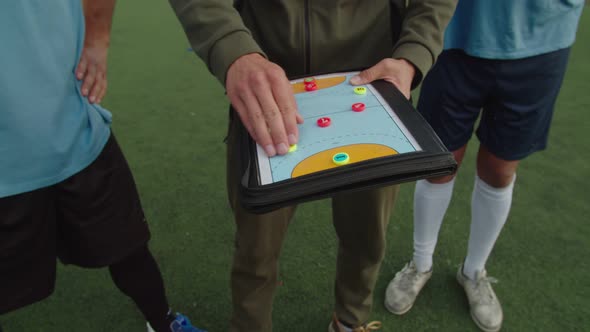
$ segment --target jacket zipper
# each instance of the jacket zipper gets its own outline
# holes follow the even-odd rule
[[[309,0],[304,0],[304,14],[305,44],[304,74],[309,74],[311,65],[310,38],[309,14]]]

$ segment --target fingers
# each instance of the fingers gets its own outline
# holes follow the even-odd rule
[[[293,145],[297,143],[299,138],[299,134],[297,124],[302,122],[302,118],[297,111],[297,107],[290,83],[285,79],[279,79],[279,83],[273,84],[273,94],[280,112],[281,113],[288,144]]]
[[[102,80],[102,89],[98,94],[96,103],[101,103],[102,101],[102,100],[106,94],[108,85],[108,82],[105,75],[105,77]]]
[[[262,93],[257,96],[261,106],[266,124],[270,132],[271,137],[276,149],[276,152],[281,155],[286,154],[288,151],[289,145],[285,125],[288,120],[284,113],[282,114],[273,96],[270,92],[266,93]]]
[[[76,76],[78,80],[82,80],[87,70],[87,67],[88,63],[86,59],[86,56],[82,55],[79,63],[76,70]]]
[[[96,74],[95,81],[93,85],[90,90],[88,99],[92,103],[98,102],[98,99],[102,98],[104,89],[104,85],[105,81],[104,77],[104,73],[100,72]]]
[[[247,109],[243,101],[239,98],[238,98],[234,100],[233,99],[232,104],[234,108],[240,117],[240,119],[242,123],[252,138],[258,143],[258,139],[255,131],[253,125],[252,125],[248,115]]]
[[[262,80],[257,83],[250,85],[255,89],[242,91],[237,100],[232,100],[232,103],[238,112],[246,128],[254,140],[263,147],[269,157],[271,157],[277,154],[283,155],[288,153],[289,146],[297,143],[298,137],[297,121],[295,103],[291,88],[287,81],[287,88],[278,86],[273,89],[268,81]]]
[[[269,156],[288,154],[289,146],[297,143],[299,134],[297,124],[304,121],[298,113],[296,103],[291,86],[283,70],[278,66],[270,62],[258,54],[247,54],[237,59],[230,67],[227,74],[226,87],[228,96],[250,134],[260,146],[262,146]]]
[[[350,83],[353,85],[358,85],[367,84],[377,80],[382,79],[396,86],[402,93],[409,100],[412,81],[415,74],[415,69],[413,65],[404,59],[393,59],[389,58],[381,61],[374,66],[367,69],[361,72],[357,75],[350,79]]]
[[[269,131],[272,131],[272,125],[267,127],[267,117],[264,113],[264,108],[260,105],[259,100],[254,94],[249,91],[240,96],[241,99],[246,108],[247,117],[253,131],[255,132],[256,142],[263,147],[269,157],[276,155],[277,151],[271,135]]]
[[[297,110],[296,116],[297,124],[302,124],[304,123],[304,119],[298,111]]]
[[[82,86],[82,95],[87,97],[90,93],[91,89],[94,85],[96,77],[96,67],[91,65],[87,67],[87,70],[84,76],[84,78]]]
[[[76,69],[76,75],[77,79],[82,80],[82,86],[81,91],[83,96],[87,97],[91,103],[100,103],[105,95],[107,90],[107,85],[106,70],[105,66],[101,65],[99,61],[93,60],[93,57],[89,57],[87,54],[83,54]]]
[[[384,72],[383,68],[385,64],[381,61],[374,66],[367,69],[361,72],[357,75],[351,78],[350,83],[353,85],[358,85],[367,84],[381,78],[383,72]]]

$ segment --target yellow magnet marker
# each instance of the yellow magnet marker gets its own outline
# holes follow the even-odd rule
[[[358,95],[365,95],[367,91],[366,87],[355,87],[354,89],[354,93]]]
[[[348,163],[350,159],[348,154],[343,152],[342,152],[335,154],[332,159],[333,163],[337,165],[343,165]]]
[[[291,145],[289,148],[288,152],[291,153],[296,151],[297,149],[297,144],[293,144],[295,145]]]

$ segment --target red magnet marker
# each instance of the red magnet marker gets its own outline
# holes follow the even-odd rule
[[[314,82],[310,82],[312,83],[308,83],[304,84],[305,90],[308,91],[313,91],[317,90],[317,84]]]
[[[328,117],[322,117],[317,120],[317,125],[320,127],[326,127],[330,126],[331,122],[331,119]]]
[[[354,103],[352,106],[352,110],[355,112],[361,112],[365,110],[365,104],[363,103]]]

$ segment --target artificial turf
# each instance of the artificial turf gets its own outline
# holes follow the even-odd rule
[[[119,1],[114,22],[109,68],[109,92],[103,104],[114,113],[114,130],[133,170],[153,235],[151,248],[162,269],[171,305],[211,332],[226,331],[231,308],[229,281],[234,226],[225,193],[225,137],[227,117],[227,100],[221,87],[209,74],[204,64],[187,50],[188,44],[166,0]],[[568,72],[557,104],[548,149],[523,161],[519,169],[511,214],[487,266],[489,273],[501,281],[494,286],[505,311],[504,331],[590,331],[590,262],[590,214],[588,186],[590,148],[590,95],[588,91],[590,72],[590,14],[586,8],[571,56]],[[410,312],[402,317],[392,316],[383,308],[384,290],[391,277],[411,257],[413,184],[403,185],[388,232],[389,247],[376,290],[372,318],[383,322],[385,331],[477,331],[469,315],[467,302],[453,275],[465,254],[469,225],[469,205],[474,176],[474,158],[478,142],[474,139],[459,173],[452,202],[443,225],[435,257],[434,275]],[[333,279],[335,268],[336,240],[330,217],[329,200],[301,205],[291,225],[282,255],[274,315],[275,331],[326,331],[333,308]],[[59,266],[56,291],[49,299],[0,317],[4,331],[142,331],[145,327],[141,316],[132,303],[115,289],[106,270],[89,270]]]

